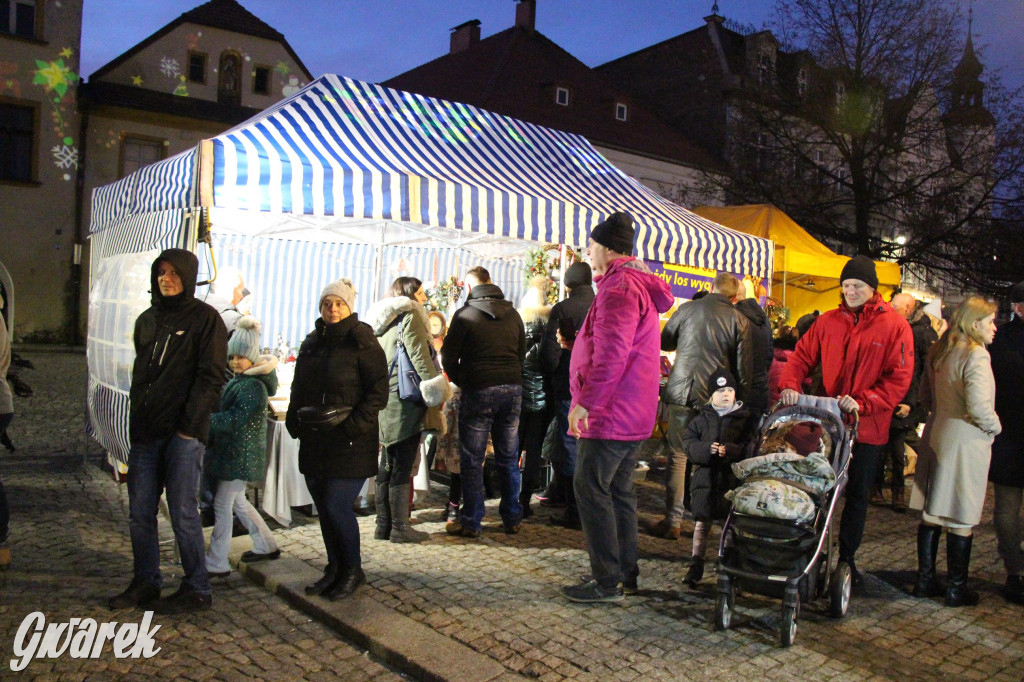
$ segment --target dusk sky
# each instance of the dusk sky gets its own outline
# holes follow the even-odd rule
[[[282,33],[315,77],[328,72],[373,82],[382,81],[447,53],[451,28],[472,19],[480,19],[483,38],[514,25],[515,0],[239,0],[244,7]],[[701,26],[714,0],[538,0],[536,29],[589,66],[595,66]],[[81,76],[86,77],[187,10],[202,4],[202,0],[84,0]],[[975,0],[974,41],[988,70],[1000,69],[1005,85],[1018,87],[1024,83],[1024,0]],[[761,28],[771,17],[772,0],[719,0],[719,13],[731,20]],[[961,4],[966,18],[966,0]]]

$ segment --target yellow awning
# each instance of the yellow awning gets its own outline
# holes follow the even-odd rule
[[[839,276],[849,257],[838,255],[814,238],[781,210],[771,204],[757,204],[725,207],[699,206],[693,211],[703,217],[741,232],[770,239],[776,244],[773,283],[773,296],[791,309],[790,321],[795,322],[801,315],[814,310],[825,311],[839,304]],[[886,297],[901,281],[900,266],[896,263],[876,261],[879,289]]]

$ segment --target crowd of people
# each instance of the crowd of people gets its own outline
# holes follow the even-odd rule
[[[319,317],[298,351],[285,425],[299,444],[299,467],[318,511],[327,560],[323,576],[305,590],[333,601],[349,596],[365,582],[355,504],[365,480],[375,478],[375,541],[418,543],[429,537],[410,524],[411,479],[418,467],[439,466],[450,475],[449,498],[442,516],[448,536],[479,539],[486,512],[485,460],[491,459],[496,472],[501,530],[519,534],[539,485],[542,456],[551,459],[553,491],[537,496],[544,502],[560,496],[564,510],[550,522],[582,531],[591,573],[561,588],[564,598],[578,602],[615,602],[638,589],[638,528],[634,476],[637,454],[662,412],[668,454],[664,517],[648,531],[666,539],[680,538],[686,518],[693,521],[692,556],[684,582],[694,587],[702,580],[712,526],[729,512],[726,494],[735,483],[729,466],[750,455],[759,424],[775,403],[792,406],[803,392],[837,398],[840,409],[859,416],[839,532],[839,556],[849,565],[855,588],[863,579],[856,562],[871,499],[884,484],[887,463],[894,510],[904,512],[905,445],[924,421],[909,507],[919,512],[917,597],[944,595],[947,606],[973,605],[979,598],[967,585],[973,527],[979,523],[988,479],[996,485],[996,533],[1008,576],[1004,594],[1010,601],[1023,602],[1020,511],[1024,481],[1024,321],[1024,283],[1010,290],[1015,319],[996,331],[994,303],[972,296],[955,309],[941,338],[918,302],[905,293],[883,300],[872,260],[856,255],[842,269],[840,306],[781,329],[774,340],[768,318],[735,276],[721,272],[706,295],[680,305],[661,329],[660,319],[675,303],[671,289],[633,255],[634,229],[630,215],[617,212],[592,228],[586,262],[575,263],[563,273],[568,298],[548,307],[545,277],[516,309],[480,266],[467,272],[468,300],[451,317],[426,309],[423,282],[413,277],[396,278],[388,296],[370,305],[363,322],[355,311],[356,292],[346,278],[325,285],[319,300]],[[243,524],[254,542],[243,562],[272,560],[281,555],[272,534],[245,496],[246,483],[259,480],[265,466],[266,404],[277,388],[276,357],[260,354],[260,323],[247,315],[233,321],[230,337],[216,310],[195,297],[198,263],[193,253],[170,248],[152,266],[152,305],[136,322],[130,421],[129,488],[134,576],[126,590],[110,599],[111,608],[142,606],[167,614],[210,607],[211,579],[229,574],[227,552],[233,515]],[[184,575],[178,591],[163,599],[156,529],[157,502],[165,490]],[[215,526],[206,552],[196,501],[202,470],[212,483]],[[940,589],[935,560],[943,528],[946,534],[948,584]],[[676,356],[667,379],[662,377],[662,351]],[[0,421],[9,412],[0,393]]]

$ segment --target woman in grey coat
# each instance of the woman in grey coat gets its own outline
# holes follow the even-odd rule
[[[975,605],[979,594],[968,590],[967,581],[974,527],[979,523],[985,498],[993,437],[1000,432],[1001,426],[994,407],[995,387],[987,345],[992,342],[996,329],[994,322],[996,306],[980,297],[971,297],[959,305],[953,314],[948,331],[929,351],[920,397],[921,403],[930,413],[922,438],[909,507],[923,512],[917,539],[919,571],[913,594],[917,597],[937,596],[940,592],[935,575],[936,554],[942,528],[946,529],[949,582],[945,600],[947,606]]]
[[[392,285],[389,297],[375,303],[366,316],[385,353],[389,368],[389,395],[387,407],[380,413],[379,434],[381,444],[384,448],[380,461],[375,490],[377,516],[375,538],[398,543],[424,541],[429,535],[413,529],[409,523],[410,479],[418,451],[422,432],[426,430],[440,431],[443,427],[440,406],[452,395],[447,380],[437,367],[427,315],[422,304],[426,299],[421,280],[411,277],[398,277]],[[398,370],[396,357],[399,339],[421,381],[420,388],[424,402],[400,399],[398,391]]]

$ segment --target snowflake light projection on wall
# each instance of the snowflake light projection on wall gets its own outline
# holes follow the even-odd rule
[[[162,57],[160,64],[160,70],[167,78],[177,78],[180,74],[180,66],[176,58]]]

